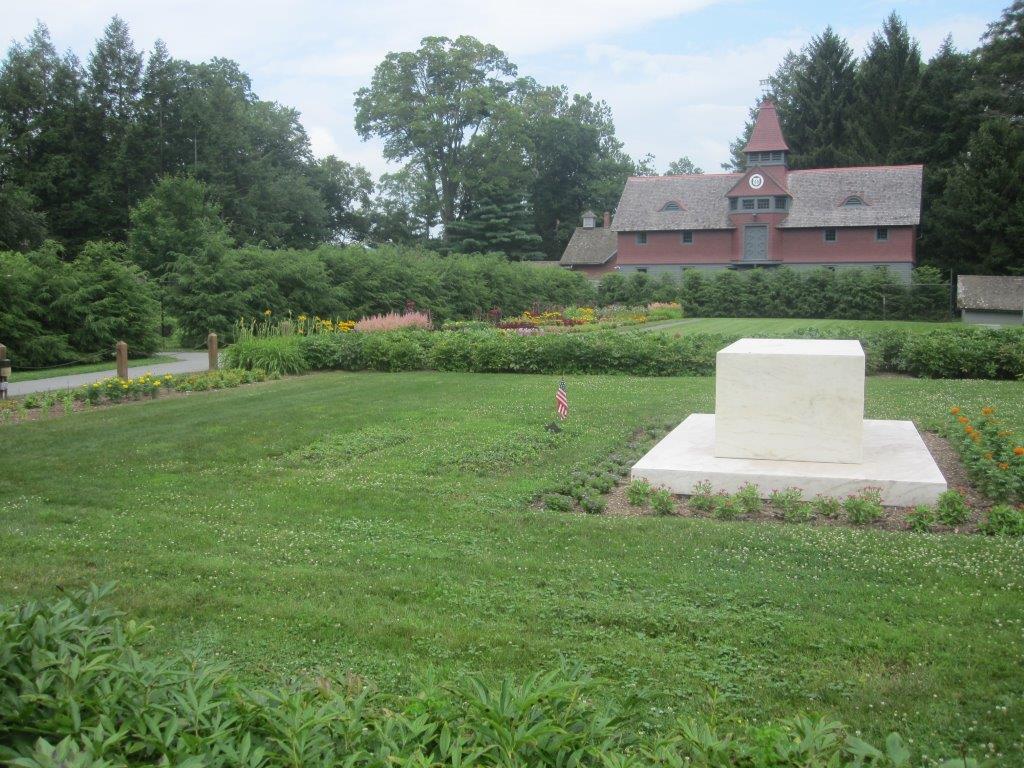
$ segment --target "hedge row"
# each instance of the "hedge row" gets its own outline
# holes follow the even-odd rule
[[[738,337],[715,334],[668,335],[648,332],[603,332],[520,335],[513,332],[478,330],[474,331],[351,333],[253,339],[233,345],[225,353],[229,365],[286,373],[300,373],[310,369],[399,371],[428,370],[492,373],[583,374],[621,373],[642,376],[713,375],[716,352]],[[1024,376],[1024,330],[999,330],[964,328],[914,333],[892,330],[859,335],[866,352],[868,372],[892,372],[932,378],[1012,379]],[[829,338],[859,338],[840,329],[828,332]],[[814,328],[795,334],[807,337],[825,335]]]
[[[572,667],[520,681],[506,680],[497,687],[474,677],[430,687],[416,696],[392,696],[321,677],[313,684],[270,690],[253,689],[238,682],[229,670],[181,658],[150,660],[139,652],[148,628],[122,618],[100,602],[106,590],[95,589],[62,599],[0,608],[0,763],[28,768],[105,768],[145,766],[282,768],[468,766],[604,767],[617,766],[811,766],[907,768],[912,755],[900,736],[892,733],[880,748],[863,741],[838,721],[800,717],[756,727],[737,725],[726,731],[701,719],[682,718],[663,734],[646,724],[647,699],[637,695],[622,702]]]

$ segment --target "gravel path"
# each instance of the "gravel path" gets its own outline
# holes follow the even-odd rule
[[[116,375],[116,365],[109,370],[34,380],[8,384],[8,396],[12,397],[37,392],[71,389]],[[129,367],[128,371],[129,377],[137,377],[149,372],[154,375],[177,374],[204,371],[208,368],[208,356],[206,351],[200,352],[174,352],[162,353],[176,358],[175,362],[139,367]]]

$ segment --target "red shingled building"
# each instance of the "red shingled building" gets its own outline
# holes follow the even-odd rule
[[[791,170],[787,167],[789,151],[773,103],[763,102],[745,152],[747,169],[741,173],[629,177],[610,226],[596,227],[596,217],[589,212],[576,230],[559,264],[595,276],[614,269],[622,272],[677,273],[686,268],[717,269],[769,268],[784,265],[795,268],[886,267],[908,280],[914,265],[917,230],[921,216],[922,165]]]

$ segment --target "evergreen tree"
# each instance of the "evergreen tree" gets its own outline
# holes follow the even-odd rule
[[[943,193],[935,202],[928,218],[924,220],[932,263],[962,273],[994,274],[1023,273],[1024,267],[1020,258],[1020,243],[1024,237],[1024,128],[1004,118],[994,118],[985,122],[971,140],[959,163],[952,169]]]
[[[90,144],[86,160],[90,173],[89,206],[91,210],[90,225],[84,235],[86,239],[123,239],[127,230],[130,208],[144,192],[148,182],[130,149],[129,138],[138,115],[141,93],[143,57],[135,48],[126,23],[116,15],[105,29],[89,59],[85,89],[88,110],[86,123]]]
[[[534,233],[532,216],[526,201],[509,187],[507,180],[498,179],[482,186],[478,191],[478,197],[471,209],[465,216],[450,225],[449,241],[454,250],[465,253],[479,252],[484,253],[492,252],[501,253],[513,260],[534,260],[543,258],[544,254],[539,249],[542,242],[540,237]]]
[[[922,65],[919,44],[911,38],[904,21],[894,11],[884,22],[881,31],[873,36],[857,72],[856,107],[857,129],[861,160],[872,164],[890,164],[919,161],[919,148],[914,141],[913,121],[922,97],[921,85]]]
[[[982,85],[990,109],[1011,118],[1024,118],[1024,0],[1015,0],[1004,11],[1000,19],[990,25],[983,39],[984,44],[980,50]]]
[[[859,159],[853,148],[853,128],[856,111],[856,62],[849,44],[828,26],[822,34],[813,38],[799,58],[792,62],[791,85],[775,95],[783,95],[777,106],[787,141],[791,148],[790,165],[795,168],[832,167],[855,164]]]

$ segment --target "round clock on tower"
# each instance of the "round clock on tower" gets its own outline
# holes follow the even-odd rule
[[[760,173],[755,173],[749,177],[748,183],[751,188],[755,190],[758,190],[762,188],[764,184],[764,178]]]

